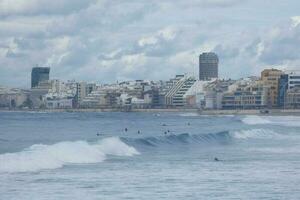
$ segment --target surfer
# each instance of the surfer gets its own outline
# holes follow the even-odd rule
[[[100,133],[99,132],[95,135],[100,136]]]
[[[138,132],[139,135],[141,133],[139,129]]]
[[[129,131],[127,130],[129,129],[125,128],[125,132]]]
[[[214,159],[215,162],[216,160],[216,162],[220,161],[216,156]]]

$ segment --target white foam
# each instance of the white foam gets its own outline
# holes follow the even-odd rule
[[[139,155],[139,152],[133,147],[129,146],[121,141],[119,138],[115,137],[113,138],[107,138],[102,140],[98,142],[98,145],[96,145],[97,149],[98,149],[102,152],[108,155],[124,156],[128,156]]]
[[[259,124],[267,124],[272,123],[267,119],[259,116],[253,115],[249,115],[251,116],[247,116],[242,119],[242,123],[243,122],[246,124],[252,125]]]
[[[265,129],[251,129],[249,130],[245,130],[235,131],[232,133],[231,134],[234,138],[239,139],[264,139],[279,138],[283,136],[271,130]]]
[[[264,148],[250,148],[249,151],[254,152],[263,152],[267,153],[284,154],[291,154],[295,153],[298,154],[300,153],[300,149],[297,147],[266,147]]]
[[[14,153],[8,153],[0,155],[0,172],[30,172],[37,171],[45,169],[54,169],[63,167],[64,165],[73,164],[85,164],[102,162],[106,159],[106,155],[127,156],[131,156],[139,154],[138,151],[122,142],[119,138],[112,137],[101,140],[95,144],[90,144],[86,141],[66,142],[62,142],[51,145],[36,144],[20,152]]]
[[[198,113],[194,113],[190,112],[192,113],[180,113],[179,116],[186,117],[196,117],[200,115]]]
[[[300,127],[300,117],[298,116],[258,116],[252,115],[254,116],[247,116],[242,119],[242,122],[246,124],[252,125],[261,124],[268,124],[284,126],[291,127]]]

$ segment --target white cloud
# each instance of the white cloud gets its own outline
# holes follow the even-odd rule
[[[155,45],[161,42],[165,41],[169,41],[174,40],[176,36],[176,32],[177,32],[174,28],[170,27],[166,27],[166,28],[160,30],[155,33],[154,35],[150,36],[143,37],[138,41],[138,45],[142,47],[149,45]]]
[[[52,1],[46,0],[0,0],[0,16],[21,15],[30,15],[43,14],[41,15],[48,14],[65,14],[73,12],[80,10],[89,6],[90,4],[95,2],[95,0],[71,0],[73,1],[67,0],[50,0]]]
[[[198,74],[198,55],[204,51],[216,51],[220,58],[220,76],[235,78],[256,74],[265,66],[285,66],[289,68],[297,68],[299,61],[299,34],[300,20],[298,16],[290,17],[290,13],[297,13],[300,5],[298,0],[289,0],[288,4],[275,2],[255,0],[169,0],[161,1],[151,0],[147,1],[137,0],[85,0],[0,0],[0,84],[29,86],[31,68],[37,64],[42,65],[51,65],[51,77],[66,79],[79,79],[93,81],[112,82],[123,79],[167,79],[176,74],[185,72]],[[265,12],[264,7],[270,8],[269,12]],[[284,10],[290,11],[284,14]]]
[[[293,16],[292,18],[291,16],[292,24],[293,29],[294,28],[298,26],[299,24],[300,26],[300,16]]]

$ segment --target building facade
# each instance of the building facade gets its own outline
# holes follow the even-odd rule
[[[219,60],[217,54],[216,54],[212,52],[207,52],[209,53],[202,53],[199,57],[199,80],[203,80],[204,81],[209,80],[213,78],[218,78],[218,68]]]
[[[281,77],[282,74],[283,76],[283,72],[281,70],[273,69],[266,69],[261,72],[261,80],[265,86],[269,87],[267,98],[268,98],[267,103],[268,107],[277,107],[278,105],[278,97],[279,85],[279,81]]]
[[[284,108],[291,109],[299,109],[300,107],[300,87],[294,87],[296,88],[289,89],[286,94],[285,99],[285,103]]]
[[[267,107],[268,87],[264,86],[260,81],[255,81],[255,82],[238,85],[238,87],[233,91],[227,92],[223,94],[222,104],[222,108],[225,109],[259,109]]]
[[[288,89],[292,89],[296,87],[300,87],[300,71],[291,71],[293,72],[289,72],[288,75]]]
[[[33,69],[32,67],[31,78],[31,88],[34,88],[38,86],[39,84],[40,83],[45,81],[49,81],[49,77],[50,69],[49,67],[34,67]]]
[[[281,75],[279,80],[278,87],[278,99],[277,101],[278,107],[283,108],[285,103],[285,99],[286,93],[288,89],[288,74],[284,74],[282,75]]]
[[[80,83],[76,83],[76,96],[75,101],[76,107],[79,107],[83,100],[87,95],[87,94],[86,90],[87,86],[86,82],[78,82]]]
[[[196,81],[196,80],[194,77],[184,76],[176,82],[165,95],[165,103],[167,107],[182,107],[186,105],[185,95],[190,88],[191,88]]]

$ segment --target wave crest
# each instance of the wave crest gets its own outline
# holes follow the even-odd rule
[[[208,143],[210,144],[214,143],[219,144],[225,144],[230,143],[232,138],[231,137],[228,131],[223,131],[223,132],[204,134],[193,135],[188,133],[167,135],[165,136],[152,137],[136,138],[121,138],[124,142],[134,146],[138,145],[139,146],[149,146],[156,147],[154,146],[173,145],[180,145],[197,144],[201,143],[202,144]]]
[[[235,131],[231,133],[232,137],[236,138],[237,139],[266,139],[279,138],[283,136],[279,134],[274,131],[267,129],[251,129],[249,130],[243,130]]]
[[[54,169],[63,167],[64,165],[73,164],[85,164],[96,163],[101,162],[105,160],[107,155],[125,156],[129,156],[138,155],[139,153],[135,148],[131,147],[124,143],[118,138],[113,137],[111,138],[106,138],[97,142],[96,144],[90,144],[86,141],[66,142],[62,142],[51,145],[36,144],[20,152],[14,153],[8,153],[0,155],[0,172],[30,172],[37,171],[45,169]]]
[[[250,116],[246,116],[240,120],[242,121],[242,122],[249,125],[256,125],[267,124],[283,126],[288,127],[300,127],[300,122],[299,124],[300,118],[299,116],[266,116],[248,115]]]

